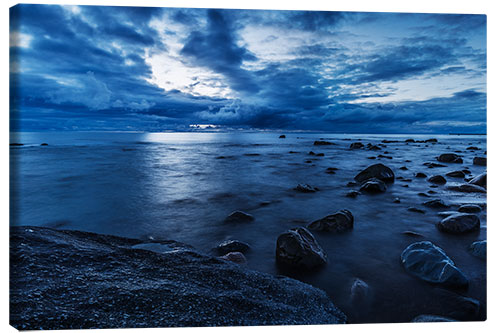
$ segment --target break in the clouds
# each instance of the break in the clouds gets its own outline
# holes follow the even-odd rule
[[[188,130],[195,124],[214,124],[223,128],[309,130],[368,133],[484,133],[486,129],[486,15],[273,11],[35,5],[18,5],[11,8],[10,34],[11,130],[136,130],[147,131]]]

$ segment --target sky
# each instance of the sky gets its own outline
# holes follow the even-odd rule
[[[151,132],[217,129],[222,130],[260,130],[319,131],[341,133],[486,133],[486,15],[290,11],[87,6],[18,5],[10,9],[10,131],[144,131]]]

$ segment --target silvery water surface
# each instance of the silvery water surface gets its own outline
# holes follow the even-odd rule
[[[486,302],[486,263],[470,255],[466,248],[475,240],[486,239],[486,209],[480,213],[481,227],[479,232],[460,236],[442,234],[434,225],[441,219],[435,210],[425,208],[422,203],[432,198],[440,198],[449,204],[473,203],[486,204],[486,194],[450,192],[443,185],[433,189],[436,193],[427,198],[417,195],[432,189],[426,180],[413,177],[417,171],[432,175],[468,168],[474,176],[485,171],[485,167],[472,165],[473,156],[485,156],[486,137],[461,135],[349,135],[314,133],[286,133],[286,139],[278,139],[281,133],[259,132],[205,133],[123,133],[81,132],[61,133],[47,132],[43,133],[11,133],[11,142],[23,142],[23,147],[11,147],[11,225],[31,225],[80,230],[138,238],[172,239],[190,244],[205,253],[224,240],[235,239],[249,243],[252,249],[246,254],[249,268],[273,274],[286,274],[325,290],[336,304],[348,315],[350,322],[389,322],[408,321],[422,313],[439,313],[441,305],[433,286],[406,273],[400,263],[400,255],[407,245],[417,240],[402,234],[408,230],[418,232],[445,250],[470,280],[470,288],[462,294]],[[278,235],[291,227],[304,226],[309,222],[333,213],[341,209],[349,209],[354,215],[354,230],[344,233],[313,233],[330,261],[323,269],[313,272],[284,272],[275,265],[275,246]],[[397,176],[411,178],[411,182],[395,181],[384,194],[361,195],[354,199],[345,196],[352,188],[345,186],[359,171],[372,164],[381,162],[391,167]],[[372,288],[367,302],[353,306],[350,297],[350,288],[356,277],[364,281]],[[445,168],[428,169],[423,163],[435,161],[438,154],[456,151],[463,157],[464,164],[450,164]],[[376,144],[385,139],[401,141],[389,144],[383,151],[350,150],[349,145],[355,141]],[[223,221],[233,210],[241,210],[253,215],[256,220],[250,223],[228,224]],[[317,193],[299,193],[292,189],[299,183],[307,183],[320,189]],[[432,137],[439,139],[437,144],[405,144],[405,138],[427,139]],[[322,138],[338,144],[331,146],[313,146],[313,142]],[[385,152],[394,159],[367,159]],[[425,214],[414,213],[407,210],[411,206],[425,209]],[[325,153],[324,157],[308,156],[309,151]],[[461,179],[447,178],[448,184],[463,183]],[[328,167],[339,168],[334,175],[325,172]],[[470,144],[482,149],[477,151],[464,150]],[[401,198],[399,204],[393,202],[395,198]],[[404,165],[408,170],[399,170]]]

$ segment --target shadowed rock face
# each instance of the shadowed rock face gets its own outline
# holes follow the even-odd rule
[[[321,266],[327,263],[327,258],[325,253],[319,245],[313,235],[306,229],[302,227],[297,227],[289,230],[278,237],[276,248],[276,259],[278,263],[300,268],[308,268],[308,269]]]
[[[250,270],[233,263],[198,253],[192,247],[172,241],[157,242],[164,246],[164,254],[133,247],[151,242],[76,231],[65,231],[35,227],[12,227],[10,237],[10,262],[11,278],[10,323],[15,327],[22,330],[55,329],[204,326],[319,324],[346,323],[346,316],[336,308],[324,292],[311,286],[286,277],[278,277]]]
[[[446,183],[447,182],[445,178],[443,176],[439,175],[436,175],[429,178],[428,181],[432,183],[441,185]]]
[[[476,215],[463,213],[456,213],[444,219],[437,224],[438,229],[443,232],[458,234],[474,231],[478,230],[480,226],[480,219]]]
[[[484,157],[474,157],[473,162],[474,165],[485,166],[487,165],[487,159]]]
[[[452,260],[447,256],[443,250],[428,241],[422,241],[410,245],[405,249],[401,255],[401,260],[404,267],[409,273],[419,278],[428,282],[454,287],[464,288],[468,286],[468,281],[461,271],[457,268]]]
[[[371,178],[364,182],[360,188],[360,191],[373,194],[385,192],[387,188],[384,182],[376,178]]]
[[[314,221],[307,226],[308,229],[318,231],[330,231],[341,232],[349,230],[353,228],[353,224],[354,220],[352,213],[348,210],[342,210],[330,215],[325,217],[319,220]]]
[[[486,188],[487,186],[487,176],[486,172],[475,177],[469,181],[469,184],[480,186]]]
[[[380,164],[374,164],[360,172],[355,178],[356,182],[362,183],[366,181],[371,178],[376,178],[386,183],[390,183],[394,182],[394,172],[388,167],[383,164],[379,163]]]
[[[440,162],[451,163],[463,163],[463,160],[458,155],[451,153],[444,153],[446,154],[442,154],[436,159]]]
[[[488,241],[485,240],[481,241],[477,241],[471,244],[469,248],[470,253],[475,256],[481,259],[486,260],[487,252],[487,242]]]

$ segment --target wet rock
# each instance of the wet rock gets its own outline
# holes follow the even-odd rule
[[[350,149],[360,149],[364,147],[364,144],[360,142],[355,142],[350,145]]]
[[[483,241],[478,241],[474,242],[469,246],[469,250],[472,255],[484,260],[486,260],[487,252],[487,241],[485,240],[481,240]]]
[[[447,256],[443,250],[427,240],[410,244],[401,254],[401,260],[404,267],[409,273],[425,281],[448,286],[461,288],[468,286],[468,280],[461,271],[457,268],[452,260]]]
[[[327,141],[323,141],[319,140],[320,141],[314,141],[314,145],[317,146],[331,145],[335,145],[335,143]]]
[[[481,211],[481,207],[477,205],[473,204],[463,204],[465,205],[461,205],[458,209],[459,212],[466,213],[478,213]]]
[[[440,175],[436,175],[429,178],[428,181],[432,183],[442,185],[446,183],[446,179],[442,176]]]
[[[409,206],[408,211],[422,214],[425,214],[425,211],[421,209],[414,207],[410,207]]]
[[[323,153],[317,153],[316,156],[318,157],[322,157],[326,155]]]
[[[19,146],[24,146],[24,144],[20,143],[10,143],[9,145],[14,147]]]
[[[449,216],[453,215],[457,213],[456,211],[441,211],[443,212],[438,212],[437,215],[442,218],[445,218]]]
[[[393,201],[393,203],[397,203],[397,204],[401,203],[400,199],[399,198],[395,198]]]
[[[426,193],[421,192],[417,194],[419,195],[417,196],[426,197],[431,197]]]
[[[290,154],[297,154],[300,152],[294,151],[289,151]]]
[[[424,315],[420,315],[412,319],[411,322],[455,322],[456,320],[442,316],[434,315],[422,314]]]
[[[456,178],[463,178],[465,177],[465,173],[463,171],[459,170],[457,171],[453,171],[446,174],[446,176]]]
[[[401,234],[408,236],[413,237],[425,237],[421,234],[413,231],[405,231]]]
[[[394,172],[388,167],[383,164],[379,163],[370,166],[359,173],[355,178],[356,182],[362,183],[371,178],[376,178],[386,183],[390,183],[394,182]]]
[[[487,186],[487,176],[486,172],[475,177],[469,181],[469,184],[480,186],[484,188],[488,187]]]
[[[415,140],[413,139],[406,139],[405,142],[408,143],[415,143]]]
[[[234,222],[250,222],[254,220],[255,218],[251,215],[247,213],[240,211],[235,211],[230,214],[230,215],[226,217],[225,222],[233,223]]]
[[[431,162],[427,162],[423,163],[423,165],[428,167],[429,168],[436,168],[447,167],[447,166],[442,164]]]
[[[353,228],[354,219],[352,213],[348,210],[343,209],[331,215],[329,215],[323,218],[310,223],[307,227],[308,229],[316,231],[328,231],[343,232],[349,230]]]
[[[393,157],[391,156],[381,155],[376,156],[379,158],[393,159]]]
[[[364,182],[361,187],[360,190],[361,191],[373,194],[385,192],[387,188],[384,182],[376,178],[371,178]]]
[[[439,300],[442,307],[441,311],[444,316],[461,321],[470,321],[485,320],[485,310],[481,302],[476,299],[470,297],[466,297],[452,291],[441,288],[434,288],[432,293]]]
[[[481,149],[475,146],[470,146],[465,149],[467,150],[479,150]]]
[[[407,188],[410,186],[406,184],[405,185],[401,185],[401,187]]]
[[[409,169],[405,166],[401,167],[398,169],[405,171]]]
[[[357,185],[357,183],[353,182],[349,182],[345,185],[348,187],[353,187]]]
[[[310,155],[314,156],[317,154],[315,153],[312,151],[311,151],[307,154]]]
[[[436,194],[437,192],[433,190],[428,190],[427,193],[430,194]]]
[[[460,234],[474,231],[479,230],[480,226],[480,219],[476,215],[464,213],[456,213],[445,218],[438,223],[437,226],[440,231],[453,234]]]
[[[381,148],[375,145],[371,146],[370,145],[369,150],[375,151],[377,151],[381,150]]]
[[[427,178],[427,175],[423,173],[419,172],[414,176],[417,178]]]
[[[371,156],[367,157],[367,159],[370,159],[373,160],[377,158],[374,156]]]
[[[220,257],[219,258],[223,260],[229,261],[238,264],[243,265],[247,264],[247,262],[246,258],[243,253],[239,252],[230,252]]]
[[[313,235],[306,229],[302,227],[297,227],[289,230],[278,237],[276,248],[276,261],[279,263],[299,268],[306,268],[310,269],[327,264],[327,257],[325,253],[319,245]]]
[[[474,165],[482,166],[486,166],[487,164],[487,158],[485,157],[474,157],[473,162]]]
[[[347,193],[346,196],[347,197],[351,198],[355,198],[359,195],[362,194],[358,191],[351,191]]]
[[[463,185],[453,186],[448,186],[447,188],[450,190],[459,192],[470,193],[486,193],[486,191],[483,187],[471,184],[461,184]]]
[[[470,175],[471,173],[471,171],[467,169],[463,169],[462,172],[467,175]]]
[[[446,154],[442,154],[436,159],[440,162],[451,163],[463,163],[463,160],[457,155],[453,153],[444,153]]]
[[[367,283],[362,280],[358,278],[356,278],[351,286],[350,295],[350,301],[353,306],[359,305],[357,306],[362,305],[366,303],[368,301],[370,292],[370,288]]]
[[[281,139],[285,139],[286,137],[286,135],[280,135],[279,138]]]
[[[308,184],[298,184],[295,188],[296,191],[304,193],[311,193],[315,192],[319,190],[317,187],[314,187]]]
[[[434,138],[431,138],[424,141],[426,143],[437,143],[438,141],[438,140]]]
[[[442,208],[446,208],[450,207],[448,205],[444,203],[442,199],[434,199],[423,203],[423,205],[427,207],[439,209]]]
[[[46,143],[41,143],[40,146],[48,146],[48,144]]]
[[[249,244],[236,240],[228,240],[221,243],[216,247],[212,250],[215,252],[220,256],[224,255],[231,252],[239,252],[243,253],[247,252],[250,248]]]
[[[338,169],[334,167],[330,167],[328,168],[327,168],[325,172],[328,174],[335,174]]]

